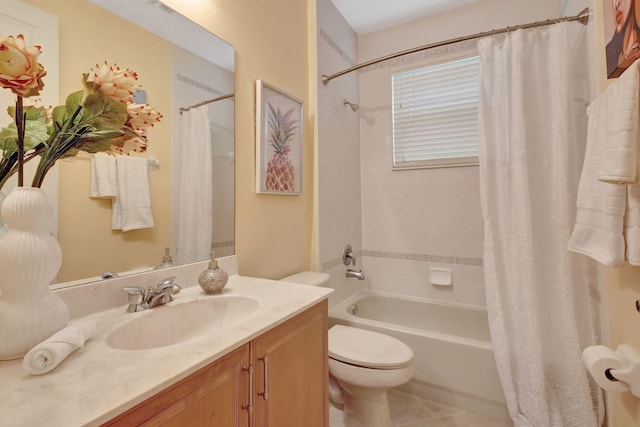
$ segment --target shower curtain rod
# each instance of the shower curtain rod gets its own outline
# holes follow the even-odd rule
[[[180,114],[193,108],[199,107],[205,105],[215,102],[234,97],[233,93],[224,95],[218,97],[195,104],[188,107],[181,107],[179,110]]]
[[[554,24],[562,22],[570,22],[577,21],[584,25],[588,24],[590,13],[588,6],[575,16],[564,17],[508,27],[493,30],[433,43],[410,49],[385,56],[362,63],[351,67],[331,75],[323,74],[321,80],[325,86],[333,79],[365,67],[402,56],[438,47],[444,46],[487,36],[501,34],[521,29],[526,29]]]

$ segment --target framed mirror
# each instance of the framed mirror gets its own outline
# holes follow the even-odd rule
[[[199,227],[194,224],[192,239],[209,238],[218,256],[234,254],[234,54],[233,47],[156,0],[65,0],[64,6],[45,0],[23,0],[19,2],[53,15],[58,23],[58,50],[57,54],[59,91],[58,104],[62,104],[68,94],[82,89],[81,75],[105,61],[137,72],[142,89],[136,97],[163,113],[163,120],[148,131],[148,151],[135,155],[145,157],[158,167],[148,172],[154,227],[122,232],[111,228],[112,200],[90,197],[91,155],[81,155],[58,163],[58,223],[57,232],[63,255],[63,263],[58,275],[58,282],[73,283],[100,280],[103,273],[111,272],[119,275],[151,269],[162,262],[165,247],[171,248],[172,255],[183,262],[193,262],[206,259],[209,253],[190,259],[181,258],[175,248],[179,231],[176,208],[179,203],[179,194],[190,189],[181,187],[175,172],[185,145],[181,140],[182,117],[179,110],[226,95],[231,96],[205,106],[210,131],[212,178],[199,187],[201,194],[210,192],[212,199],[212,230],[209,236],[198,234]],[[48,83],[49,75],[45,79],[45,92],[56,85]],[[45,39],[38,41],[45,53],[48,47]]]

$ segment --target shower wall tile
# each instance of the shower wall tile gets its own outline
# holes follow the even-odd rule
[[[363,248],[382,248],[393,252],[440,254],[464,258],[481,258],[483,254],[483,222],[480,209],[478,167],[442,168],[392,171],[392,143],[390,111],[387,107],[386,114],[379,114],[383,109],[371,113],[367,103],[368,93],[364,93],[364,83],[361,89],[361,109],[365,119],[361,120],[362,194]],[[371,80],[367,84],[378,88],[385,86],[382,81]],[[376,72],[366,73],[368,77]]]
[[[369,288],[376,291],[455,303],[486,307],[486,299],[484,289],[483,268],[479,266],[460,264],[451,264],[404,259],[385,258],[365,255],[369,252],[365,250],[362,262],[362,266]],[[451,269],[453,281],[453,286],[442,286],[432,285],[429,280],[429,275],[431,267]]]
[[[332,81],[327,87],[318,81],[318,141],[317,148],[318,176],[318,189],[319,265],[323,272],[338,265],[336,260],[341,259],[345,245],[349,242],[356,252],[361,250],[362,235],[359,113],[354,112],[343,104],[343,100],[358,103],[357,74],[351,74]],[[358,36],[340,14],[330,0],[319,0],[317,4],[318,12],[318,75],[331,74],[352,65],[357,57]]]

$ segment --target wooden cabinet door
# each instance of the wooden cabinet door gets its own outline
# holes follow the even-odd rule
[[[249,344],[245,345],[156,395],[105,424],[107,426],[123,426],[208,427],[245,427],[249,425],[248,411],[242,407],[249,401],[249,374],[241,368],[249,365]]]
[[[253,401],[254,405],[253,427],[328,427],[328,358],[327,335],[327,301],[325,300],[308,310],[260,336],[253,341],[251,358],[254,369]]]

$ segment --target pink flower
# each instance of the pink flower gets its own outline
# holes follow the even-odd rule
[[[96,64],[95,68],[91,68],[90,73],[86,75],[86,82],[91,82],[96,84],[96,91],[105,95],[112,99],[122,102],[129,102],[135,90],[141,86],[135,82],[138,80],[137,73],[127,68],[122,70],[116,63],[112,67],[105,61],[103,65]]]
[[[34,95],[38,95],[44,86],[43,77],[47,74],[42,65],[37,62],[41,51],[40,46],[26,46],[22,34],[16,37],[10,36],[0,42],[0,84],[3,88],[10,89],[14,94],[25,97],[29,97]]]
[[[114,141],[107,152],[108,154],[119,155],[128,155],[131,153],[142,153],[146,151],[148,144],[147,140],[145,136],[141,136],[124,140],[120,140]]]
[[[147,104],[137,104],[130,102],[127,106],[127,110],[129,117],[127,125],[138,132],[145,132],[147,128],[151,127],[163,118],[162,114],[155,110],[156,109]]]

